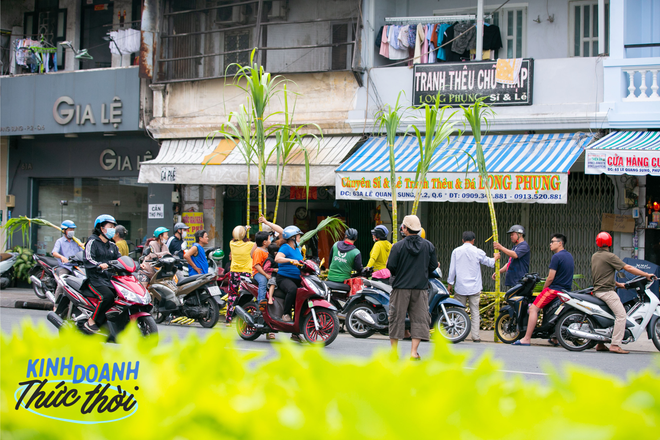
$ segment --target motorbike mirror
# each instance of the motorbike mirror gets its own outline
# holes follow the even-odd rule
[[[304,244],[301,248],[301,252],[303,256],[303,260],[305,258],[306,254],[306,247]]]
[[[148,247],[144,253],[144,256],[147,256],[151,254],[152,252],[152,251],[151,247]]]
[[[438,277],[441,278],[443,277],[442,270],[438,267],[439,268],[435,269],[435,272]]]
[[[324,258],[320,261],[319,266],[319,268],[323,266],[325,261],[325,258]]]

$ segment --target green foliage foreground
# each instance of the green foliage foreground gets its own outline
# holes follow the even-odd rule
[[[299,438],[392,439],[397,438],[506,439],[563,439],[658,438],[660,419],[660,379],[650,372],[632,376],[626,382],[600,374],[574,368],[562,373],[550,372],[547,386],[500,373],[498,363],[486,357],[469,366],[467,356],[436,340],[433,356],[421,362],[397,361],[384,351],[368,359],[330,358],[323,349],[306,346],[297,347],[283,341],[276,344],[277,355],[264,358],[260,354],[235,348],[230,335],[211,330],[209,338],[200,341],[192,332],[190,337],[153,347],[134,332],[126,332],[118,345],[103,344],[100,339],[71,334],[61,337],[52,335],[44,329],[25,325],[11,336],[3,334],[1,340],[2,394],[1,435],[3,439],[96,439],[109,438],[172,439],[260,439]],[[51,420],[15,407],[14,393],[20,381],[25,380],[27,361],[36,358],[63,357],[75,357],[75,364],[87,365],[131,361],[140,361],[138,378],[119,385],[132,391],[137,383],[139,390],[134,392],[140,406],[134,415],[117,422],[86,425]],[[264,348],[263,344],[254,343],[254,349]]]

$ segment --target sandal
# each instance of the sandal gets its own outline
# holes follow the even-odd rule
[[[555,347],[558,347],[559,345],[556,338],[549,338],[547,342],[551,345]]]
[[[411,356],[410,360],[413,361],[421,361],[421,357],[418,355],[419,356],[414,357],[416,356]]]
[[[531,343],[521,343],[520,340],[516,340],[512,345],[517,346],[531,346]]]

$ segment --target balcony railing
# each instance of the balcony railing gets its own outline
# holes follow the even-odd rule
[[[660,70],[660,64],[655,66],[642,66],[628,67],[623,70],[626,75],[628,86],[627,85],[628,94],[623,101],[660,101],[660,96],[658,93],[658,73]]]

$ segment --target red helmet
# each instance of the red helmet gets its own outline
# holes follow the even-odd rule
[[[606,232],[601,232],[597,235],[596,242],[597,246],[600,247],[608,246],[612,246],[612,238],[610,234]]]

